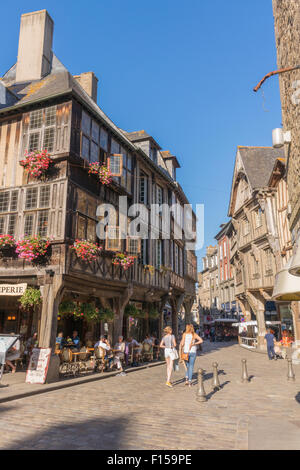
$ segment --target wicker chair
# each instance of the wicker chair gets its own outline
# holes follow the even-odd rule
[[[144,342],[146,343],[143,343],[142,356],[143,362],[148,361],[153,361],[153,346],[148,343]]]
[[[99,370],[97,371],[103,372],[106,367],[108,362],[105,358],[106,350],[100,347],[96,347],[94,352],[95,362],[95,371]]]
[[[63,348],[61,352],[61,362],[59,370],[59,373],[62,375],[67,375],[72,372],[72,366],[71,368],[72,358],[72,353],[70,349],[71,348]]]

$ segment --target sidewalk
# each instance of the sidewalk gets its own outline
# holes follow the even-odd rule
[[[10,401],[20,399],[26,397],[45,393],[91,382],[107,379],[111,377],[114,377],[120,373],[118,371],[99,373],[91,373],[80,377],[72,378],[63,378],[58,382],[47,384],[29,384],[25,382],[26,376],[26,372],[21,372],[21,371],[14,374],[10,373],[6,373],[4,374],[0,383],[0,403],[4,403]],[[151,363],[146,363],[137,367],[131,367],[125,370],[126,374],[141,370],[158,366],[164,364],[164,360]]]

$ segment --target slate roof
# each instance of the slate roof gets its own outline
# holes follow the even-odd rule
[[[277,158],[284,158],[284,149],[276,149],[272,147],[239,147],[238,149],[242,160],[249,183],[253,190],[260,188],[268,187],[269,180],[275,164]]]

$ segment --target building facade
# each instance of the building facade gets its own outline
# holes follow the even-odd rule
[[[195,252],[186,250],[186,238],[176,236],[184,213],[163,212],[162,205],[170,207],[175,203],[182,209],[188,201],[176,178],[177,158],[168,151],[163,152],[156,141],[144,131],[126,132],[118,128],[97,105],[97,79],[92,72],[73,77],[52,51],[53,21],[46,10],[22,15],[17,62],[0,80],[0,234],[13,236],[17,241],[34,235],[51,241],[46,263],[38,265],[30,261],[7,255],[0,257],[0,283],[11,286],[34,287],[42,291],[42,305],[30,314],[19,309],[17,287],[13,288],[16,295],[6,295],[2,288],[0,298],[0,327],[3,332],[15,331],[30,336],[35,329],[39,334],[39,347],[54,347],[58,327],[67,327],[66,323],[58,324],[58,312],[62,302],[89,302],[114,312],[113,322],[108,322],[109,333],[114,340],[121,334],[128,334],[129,323],[123,312],[129,303],[136,303],[147,313],[154,307],[160,312],[156,332],[164,327],[163,306],[168,302],[172,308],[172,324],[175,335],[178,330],[178,314],[183,304],[188,318],[194,301],[197,278],[197,263]],[[26,152],[38,152],[46,149],[51,156],[52,164],[44,180],[29,176],[20,163]],[[146,229],[137,239],[122,231],[134,218],[135,214],[126,210],[134,203],[141,204]],[[73,248],[76,239],[102,245],[101,255],[91,262],[78,257]],[[113,175],[110,185],[101,184],[97,178],[89,173],[89,165],[98,162],[110,168]],[[127,270],[113,264],[111,259],[119,252],[135,256],[134,264]],[[113,219],[97,209],[107,203],[116,210]],[[71,322],[67,328],[81,328],[81,336],[89,326]],[[170,234],[165,237],[163,216],[169,218]],[[150,204],[156,204],[159,208],[155,218],[150,217]],[[105,229],[101,239],[98,235],[99,223]],[[195,216],[191,214],[194,230],[196,221]],[[38,47],[30,47],[35,40]]]

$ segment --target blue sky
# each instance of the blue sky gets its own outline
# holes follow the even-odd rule
[[[1,4],[1,33],[2,39],[0,69],[0,76],[16,61],[20,14],[46,8],[55,22],[54,41],[54,52],[73,74],[93,70],[99,78],[98,103],[118,126],[129,131],[144,129],[158,141],[163,149],[168,149],[177,156],[182,166],[178,173],[178,178],[191,202],[205,204],[205,246],[212,243],[221,223],[226,222],[233,168],[237,145],[272,146],[271,129],[281,126],[281,116],[278,78],[272,78],[265,83],[262,91],[256,94],[251,90],[265,74],[277,68],[272,7],[272,0],[185,0],[114,0],[58,1],[17,0]],[[197,255],[204,255],[202,249]]]

